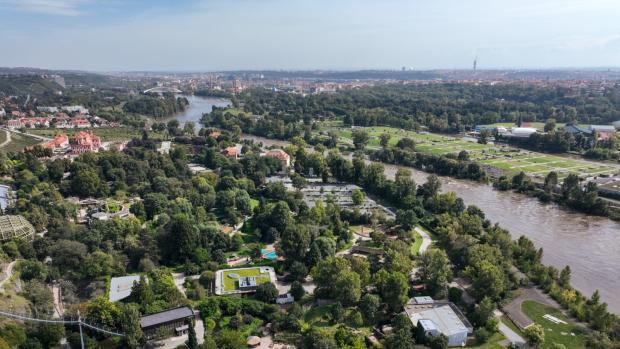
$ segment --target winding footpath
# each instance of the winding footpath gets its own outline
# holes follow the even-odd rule
[[[3,272],[3,275],[7,275],[0,282],[0,292],[4,292],[4,284],[9,280],[10,280],[13,274],[13,270],[15,265],[18,261],[19,260],[13,260],[15,261],[10,262],[7,266]]]
[[[11,142],[11,132],[7,130],[3,129],[2,132],[3,130],[6,134],[6,140],[0,144],[0,148],[4,147],[5,146],[9,143]]]
[[[414,229],[416,233],[418,233],[422,238],[422,243],[420,246],[418,253],[421,254],[425,252],[431,244],[432,240],[428,233],[422,229],[416,226]]]

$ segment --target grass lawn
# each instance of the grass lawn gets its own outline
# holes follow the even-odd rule
[[[36,145],[42,142],[34,138],[17,133],[11,133],[11,142],[1,148],[4,152],[13,152],[22,151],[25,147]]]
[[[390,144],[394,145],[401,139],[405,137],[413,139],[416,143],[416,151],[423,153],[428,153],[436,155],[455,154],[463,150],[468,152],[472,160],[503,170],[509,175],[513,175],[522,171],[530,175],[537,175],[543,178],[549,171],[555,171],[561,174],[565,173],[564,177],[569,173],[574,173],[580,175],[618,172],[617,168],[606,164],[528,151],[503,145],[485,144],[479,144],[471,140],[429,133],[420,133],[389,127],[368,127],[363,129],[370,135],[369,148],[379,148],[379,135],[386,133],[390,135]],[[352,132],[351,128],[338,127],[331,124],[320,129],[335,131],[346,144],[352,144]]]
[[[257,207],[259,206],[259,200],[253,199],[250,200],[250,205],[252,210]]]
[[[419,233],[417,233],[414,229],[413,234],[414,238],[415,238],[414,242],[411,246],[411,253],[415,255],[419,254],[419,250],[423,241],[423,240]]]
[[[259,285],[265,283],[270,282],[270,278],[268,273],[260,273],[260,267],[244,269],[230,269],[223,272],[224,291],[227,292],[236,290],[238,287],[238,279],[232,278],[229,277],[229,274],[233,273],[243,277],[253,276],[257,277],[257,284]]]
[[[499,343],[505,339],[505,337],[500,333],[498,332],[492,335],[487,342],[481,345],[477,346],[468,346],[465,348],[486,349],[501,349],[506,347],[502,345]]]
[[[522,310],[530,319],[544,328],[545,332],[545,341],[541,348],[550,348],[553,343],[563,344],[567,349],[574,348],[585,348],[585,337],[583,333],[583,329],[564,316],[558,309],[544,305],[534,301],[525,301],[522,305]],[[548,320],[543,318],[546,313],[566,322],[566,324],[556,324]]]
[[[110,141],[130,140],[133,138],[142,138],[142,130],[136,128],[124,127],[119,127],[117,128],[92,128],[93,133],[101,138],[103,142]],[[51,138],[60,133],[64,133],[71,137],[71,136],[80,131],[84,131],[86,129],[30,129],[26,131],[29,133]],[[159,135],[154,132],[150,132],[149,135],[153,138],[157,139]]]

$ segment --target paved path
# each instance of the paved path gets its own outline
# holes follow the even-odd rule
[[[523,329],[534,323],[521,309],[523,302],[527,300],[537,301],[536,302],[554,307],[558,309],[562,309],[557,302],[556,302],[549,296],[545,294],[540,290],[534,287],[521,289],[521,294],[510,303],[503,307],[504,311],[517,326]]]
[[[495,317],[497,318],[499,322],[498,327],[499,331],[509,340],[511,344],[522,345],[520,344],[525,344],[525,340],[518,334],[500,320],[503,314],[500,310],[495,309],[494,312]]]
[[[423,240],[418,252],[420,254],[424,253],[428,248],[431,244],[432,242],[431,238],[427,232],[422,229],[418,227],[415,227],[414,230],[421,236]]]
[[[61,298],[61,290],[59,285],[58,284],[54,284],[49,286],[51,290],[53,295],[54,305],[54,312],[53,317],[56,318],[61,318],[65,312],[64,305]]]
[[[10,132],[7,130],[1,130],[6,133],[6,140],[0,144],[0,147],[4,147],[5,146],[10,142],[11,142],[11,132]]]
[[[6,275],[0,282],[0,291],[4,292],[4,284],[9,280],[10,280],[13,274],[13,270],[15,265],[18,261],[19,260],[15,260],[11,262],[10,262],[3,271],[2,275]]]

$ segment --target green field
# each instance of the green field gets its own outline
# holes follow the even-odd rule
[[[243,277],[253,276],[257,277],[257,284],[259,285],[265,283],[270,282],[270,278],[268,273],[260,273],[260,267],[244,269],[230,269],[223,271],[222,276],[224,284],[224,292],[234,291],[238,289],[238,280],[233,278],[229,278],[229,274],[233,273]]]
[[[142,138],[142,131],[136,128],[122,127],[117,128],[92,128],[93,133],[101,138],[103,142],[112,141],[130,140],[133,138]],[[27,132],[33,134],[50,138],[52,138],[56,135],[64,133],[71,137],[73,135],[80,131],[85,131],[85,129],[28,129]],[[152,132],[148,134],[153,138],[157,138],[155,134]]]
[[[475,140],[441,135],[424,132],[420,133],[389,127],[368,127],[364,128],[369,134],[370,138],[368,148],[379,149],[379,136],[385,132],[391,136],[389,144],[394,145],[403,137],[412,138],[416,143],[416,151],[438,155],[456,154],[464,150],[468,152],[471,159],[481,164],[502,170],[509,175],[513,175],[522,171],[533,177],[543,178],[551,171],[557,172],[560,178],[567,177],[571,172],[584,177],[605,174],[613,174],[618,172],[618,167],[596,162],[534,152],[504,145],[484,144],[478,144]],[[332,123],[319,128],[323,131],[334,131],[338,133],[343,144],[352,146],[352,129],[338,126]]]
[[[568,349],[585,348],[584,330],[562,314],[558,309],[538,303],[534,301],[525,301],[522,305],[523,312],[533,321],[544,328],[545,332],[545,341],[541,348],[551,348],[553,343],[563,344]],[[543,318],[546,313],[566,322],[566,324],[556,324],[548,320]]]
[[[35,145],[40,143],[41,141],[34,138],[17,133],[11,133],[11,142],[10,142],[1,148],[3,151],[8,152],[22,151],[24,148]],[[6,140],[6,136],[4,133],[2,141]]]

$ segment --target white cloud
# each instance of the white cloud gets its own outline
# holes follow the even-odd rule
[[[79,16],[85,13],[80,9],[82,5],[89,2],[89,0],[0,0],[0,7],[12,8],[19,11],[30,12],[53,15],[68,16]]]

